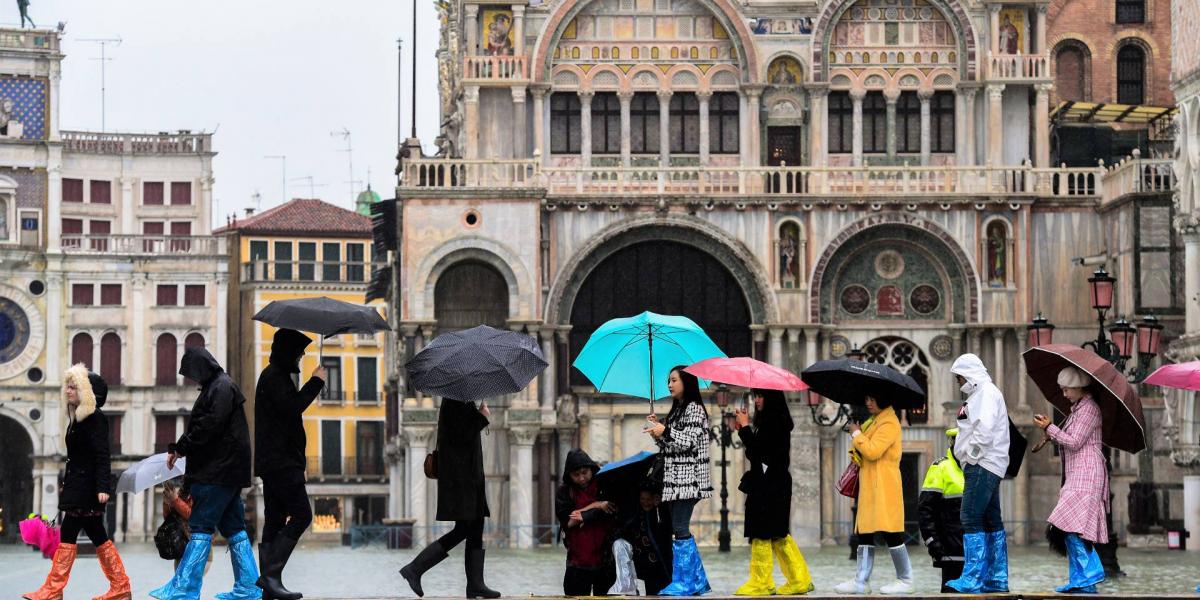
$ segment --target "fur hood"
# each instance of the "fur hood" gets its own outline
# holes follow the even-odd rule
[[[67,387],[73,381],[77,387],[80,403],[75,412],[76,421],[81,422],[85,420],[105,404],[107,396],[107,385],[99,375],[91,372],[81,363],[73,366],[67,370],[64,376],[62,391],[62,398],[64,413],[69,415],[67,399]]]

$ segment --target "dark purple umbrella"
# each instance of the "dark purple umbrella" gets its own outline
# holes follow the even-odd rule
[[[500,331],[484,324],[470,329],[441,334],[406,364],[409,385],[414,389],[429,394],[466,402],[520,391],[548,365],[536,341],[528,335],[510,331]]]

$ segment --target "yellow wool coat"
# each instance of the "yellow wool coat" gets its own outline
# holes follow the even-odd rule
[[[893,408],[886,408],[876,415],[871,426],[853,439],[852,446],[861,455],[856,523],[856,532],[861,533],[888,532],[904,532],[904,507],[900,465],[902,451],[900,422]]]

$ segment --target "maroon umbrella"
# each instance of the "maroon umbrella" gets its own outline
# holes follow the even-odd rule
[[[1136,453],[1146,448],[1145,423],[1140,399],[1124,375],[1110,363],[1093,352],[1071,344],[1051,344],[1028,349],[1023,355],[1028,374],[1049,401],[1064,414],[1070,414],[1070,404],[1063,396],[1057,381],[1058,373],[1067,366],[1074,366],[1087,373],[1094,379],[1093,383],[1088,389],[1099,406],[1103,417],[1102,441],[1110,447],[1129,452]]]

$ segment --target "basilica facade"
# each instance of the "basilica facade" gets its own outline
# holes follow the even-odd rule
[[[731,356],[753,356],[797,372],[817,360],[855,353],[913,375],[928,391],[927,405],[904,414],[905,519],[915,525],[915,503],[923,470],[946,450],[945,436],[962,399],[948,367],[960,352],[979,353],[1004,392],[1014,421],[1033,437],[1032,414],[1051,410],[1022,370],[1028,323],[1040,313],[1056,324],[1055,341],[1080,343],[1097,335],[1086,279],[1100,265],[1119,280],[1115,314],[1156,316],[1174,336],[1182,327],[1181,240],[1156,234],[1171,221],[1171,161],[1136,154],[1117,165],[1051,165],[1051,97],[1054,92],[1046,1],[945,0],[554,0],[542,2],[447,0],[440,5],[439,94],[442,122],[437,156],[422,156],[418,140],[404,142],[397,194],[392,296],[399,356],[410,356],[439,333],[485,323],[538,338],[550,366],[525,392],[493,401],[493,422],[483,450],[496,538],[517,546],[551,542],[552,498],[567,449],[578,445],[603,462],[653,447],[641,428],[649,409],[643,400],[599,394],[571,364],[594,329],[609,319],[649,311],[690,316]],[[802,545],[844,542],[852,527],[851,503],[833,490],[849,447],[832,403],[800,393],[794,399],[792,533]],[[392,515],[414,519],[420,532],[433,525],[436,487],[422,475],[421,463],[433,445],[438,400],[405,388],[401,359],[389,374]],[[1042,454],[1029,458],[1020,476],[1003,484],[1003,513],[1016,543],[1039,539],[1060,484],[1058,458]],[[1125,525],[1128,483],[1171,480],[1177,473],[1164,447],[1138,457],[1113,453],[1114,528]],[[735,538],[740,540],[742,452],[728,447],[729,510]],[[715,542],[720,491],[698,508],[701,541]],[[1162,400],[1146,398],[1149,426],[1161,419]],[[714,427],[725,409],[708,404]]]

